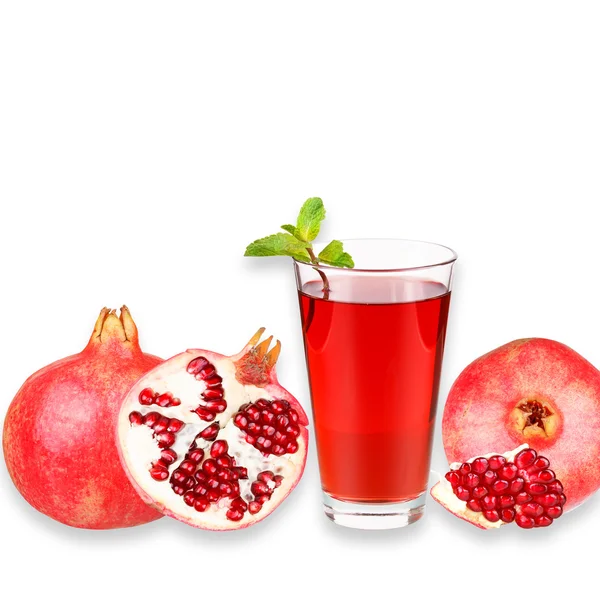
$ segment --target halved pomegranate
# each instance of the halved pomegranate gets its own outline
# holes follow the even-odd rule
[[[432,488],[431,494],[434,499],[458,517],[482,529],[489,529],[513,522],[523,528],[546,527],[562,515],[566,499],[562,485],[550,467],[549,459],[538,455],[536,451],[525,444],[512,451],[501,455],[491,454],[471,459],[464,463],[453,463],[443,479]]]
[[[272,336],[258,344],[265,329],[260,329],[240,353],[230,357],[206,350],[189,350],[170,359],[143,377],[131,390],[124,402],[119,415],[118,435],[122,462],[132,482],[144,500],[167,515],[204,529],[223,530],[243,528],[264,519],[285,499],[301,478],[305,466],[308,441],[307,418],[303,409],[293,396],[277,383],[275,364],[280,352],[279,341],[269,352]]]

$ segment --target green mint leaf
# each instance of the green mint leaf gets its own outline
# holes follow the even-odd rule
[[[351,268],[354,268],[354,262],[350,255],[343,250],[343,242],[336,240],[334,240],[327,245],[318,255],[318,260],[332,266]]]
[[[285,224],[287,225],[282,225],[281,228],[288,232],[292,235],[298,239],[297,230],[296,226],[289,224]]]
[[[290,256],[298,260],[310,262],[310,258],[306,250],[306,244],[300,241],[293,236],[287,233],[278,233],[255,241],[248,245],[245,252],[245,256],[253,256],[257,257],[264,256]]]
[[[298,217],[295,235],[304,242],[312,242],[317,236],[319,232],[321,222],[325,217],[326,212],[321,198],[309,198],[304,204],[301,209]]]

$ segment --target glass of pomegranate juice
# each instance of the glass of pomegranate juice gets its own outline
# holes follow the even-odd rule
[[[325,512],[330,519],[341,525],[365,529],[384,529],[405,526],[419,519],[424,511],[437,400],[451,290],[452,273],[456,255],[451,249],[437,244],[406,240],[367,239],[344,241],[344,247],[355,260],[355,268],[347,269],[294,261],[299,298]]]

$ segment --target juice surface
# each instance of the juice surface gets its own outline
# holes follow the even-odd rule
[[[450,292],[440,283],[390,277],[373,279],[357,277],[332,279],[329,300],[322,299],[322,284],[318,281],[307,283],[299,295],[321,477],[324,491],[339,499],[357,502],[397,502],[417,497],[426,490]]]

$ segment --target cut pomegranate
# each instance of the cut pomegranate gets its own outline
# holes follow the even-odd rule
[[[168,515],[200,528],[218,530],[236,529],[249,526],[265,518],[283,501],[299,481],[305,467],[308,436],[306,415],[296,399],[277,383],[274,366],[280,351],[279,342],[268,352],[272,337],[258,344],[264,329],[260,329],[238,356],[227,357],[208,350],[190,350],[167,361],[143,377],[128,394],[121,408],[118,433],[122,461],[129,476],[144,500]]]
[[[514,522],[521,528],[546,527],[562,515],[566,499],[562,485],[550,467],[549,461],[526,444],[503,455],[491,454],[471,459],[464,463],[453,463],[445,477],[430,490],[433,498],[458,517],[484,529],[488,529]]]

